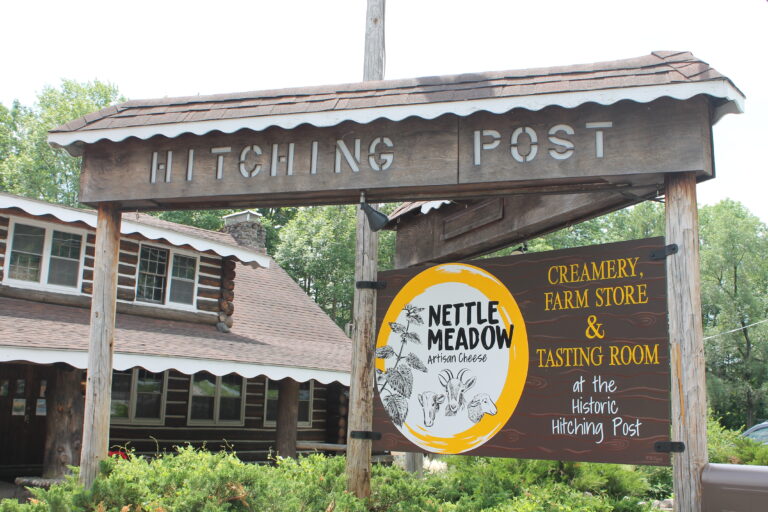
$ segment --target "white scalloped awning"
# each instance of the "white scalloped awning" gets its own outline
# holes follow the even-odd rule
[[[744,95],[727,79],[705,81],[604,89],[524,96],[496,97],[462,101],[449,101],[353,109],[340,109],[261,116],[149,125],[49,133],[48,141],[53,145],[67,149],[75,155],[80,151],[73,144],[89,144],[104,140],[118,142],[132,136],[144,140],[159,135],[174,138],[187,133],[203,135],[213,131],[218,131],[229,134],[245,129],[260,131],[273,127],[292,129],[304,123],[319,127],[329,127],[348,121],[364,124],[380,118],[397,121],[413,116],[431,120],[448,113],[463,117],[482,111],[499,114],[518,108],[536,111],[552,106],[574,108],[587,103],[595,103],[608,106],[624,100],[646,103],[665,97],[681,100],[685,100],[703,94],[726,101],[715,107],[714,123],[726,114],[744,112]]]
[[[255,264],[264,268],[268,268],[271,260],[265,255],[253,250],[239,246],[225,244],[184,232],[184,233],[123,219],[121,223],[121,234],[138,234],[150,240],[164,240],[175,246],[190,246],[199,252],[212,251],[222,257],[234,257],[245,264]],[[82,222],[93,228],[97,228],[97,212],[72,208],[0,192],[0,209],[7,208],[18,208],[33,216],[51,215],[64,222]]]
[[[122,353],[116,352],[113,357],[113,369],[122,371],[135,367],[141,367],[152,372],[160,372],[172,369],[188,375],[204,371],[220,376],[235,373],[247,378],[263,375],[272,380],[291,378],[299,382],[314,380],[326,384],[337,382],[349,387],[349,373],[344,372],[300,367],[291,367],[232,361],[171,357]],[[40,349],[0,346],[0,361],[25,361],[40,364],[66,363],[76,368],[87,369],[88,351]]]

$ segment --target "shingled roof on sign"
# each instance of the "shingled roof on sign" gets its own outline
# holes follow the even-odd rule
[[[704,93],[720,100],[716,106],[716,117],[742,110],[743,95],[730,80],[688,52],[655,52],[643,57],[599,63],[519,70],[478,73],[239,93],[129,101],[88,115],[51,130],[48,140],[54,145],[65,147],[71,154],[80,154],[79,145],[103,140],[120,141],[130,137],[145,139],[158,135],[173,137],[186,133],[201,135],[216,130],[230,134],[242,129],[261,130],[274,126],[290,129],[304,123],[319,127],[336,125],[345,121],[365,123],[381,118],[398,121],[410,116],[432,119],[445,114],[465,116],[481,110],[499,114],[515,108],[538,110],[550,106],[572,108],[590,102],[608,105],[624,100],[647,102],[667,96],[682,100]]]

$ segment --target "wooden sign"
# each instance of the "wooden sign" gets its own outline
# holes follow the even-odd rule
[[[667,325],[665,257],[651,257],[656,250],[663,254],[664,239],[657,238],[573,249],[383,272],[378,276],[387,286],[377,294],[379,327],[376,348],[377,396],[373,429],[384,434],[376,449],[564,460],[663,465],[669,464],[669,455],[654,451],[655,442],[670,440],[670,377]]]
[[[81,202],[93,204],[102,201],[120,201],[124,207],[149,208],[282,205],[356,202],[362,189],[372,201],[474,196],[536,190],[536,185],[576,191],[591,187],[629,187],[663,183],[663,173],[691,171],[712,175],[708,104],[702,97],[684,101],[660,99],[648,104],[625,102],[611,106],[588,104],[572,109],[552,107],[536,112],[517,110],[503,114],[478,113],[465,118],[449,115],[430,120],[410,118],[398,122],[382,119],[363,126],[349,121],[327,129],[303,125],[291,130],[272,128],[259,132],[243,130],[233,134],[212,133],[200,136],[189,134],[172,139],[156,137],[146,141],[131,138],[122,142],[104,141],[86,146],[81,183]]]

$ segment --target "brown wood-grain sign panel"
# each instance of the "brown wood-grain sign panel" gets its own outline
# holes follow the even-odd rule
[[[651,253],[664,248],[663,237],[578,248],[383,272],[378,276],[387,286],[378,292],[376,356],[377,390],[373,428],[384,436],[373,447],[378,450],[397,450],[542,459],[669,465],[669,454],[655,452],[654,443],[670,440],[670,378],[668,342],[665,259],[651,259]]]

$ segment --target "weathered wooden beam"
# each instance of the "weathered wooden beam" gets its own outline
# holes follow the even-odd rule
[[[111,399],[112,364],[116,311],[116,303],[121,214],[119,206],[114,203],[100,203],[98,209],[93,292],[91,307],[88,365],[80,480],[86,488],[90,487],[98,474],[99,462],[107,456],[109,435]]]
[[[350,403],[348,423],[347,458],[347,490],[359,498],[369,498],[371,493],[371,466],[372,440],[353,437],[352,432],[371,432],[373,423],[374,368],[373,364],[376,294],[375,288],[356,288],[354,292],[353,317],[354,326],[350,386]],[[364,81],[379,80],[384,78],[385,32],[384,28],[385,0],[368,0],[367,6],[364,69]],[[371,230],[363,210],[359,208],[357,214],[355,281],[376,281],[378,262],[378,234]]]
[[[80,462],[83,435],[84,415],[84,403],[81,386],[84,375],[83,371],[62,364],[58,364],[53,367],[54,377],[48,386],[47,395],[46,429],[45,450],[43,468],[43,478],[52,479],[62,478],[69,473],[68,466],[78,466]]]
[[[325,443],[321,442],[301,441],[297,441],[296,446],[296,450],[306,450],[329,451],[334,451],[343,452],[347,450],[347,445],[345,444]]]
[[[299,383],[292,379],[286,378],[279,381],[279,389],[276,424],[277,436],[276,443],[278,456],[296,458],[299,397]]]
[[[705,368],[700,292],[698,218],[696,196],[696,178],[694,173],[668,174],[666,181],[666,244],[677,244],[679,251],[667,258],[667,277],[671,370],[672,440],[685,443],[685,451],[672,455],[675,510],[683,512],[699,512],[702,508],[701,474],[708,459],[707,440],[707,418]]]
[[[544,196],[522,195],[492,198],[478,201],[461,201],[430,211],[427,216],[409,212],[397,227],[395,268],[404,268],[424,264],[459,260],[477,256],[527,240],[613,210],[633,204],[647,197],[657,195],[656,186],[634,189],[632,194],[608,191]]]

